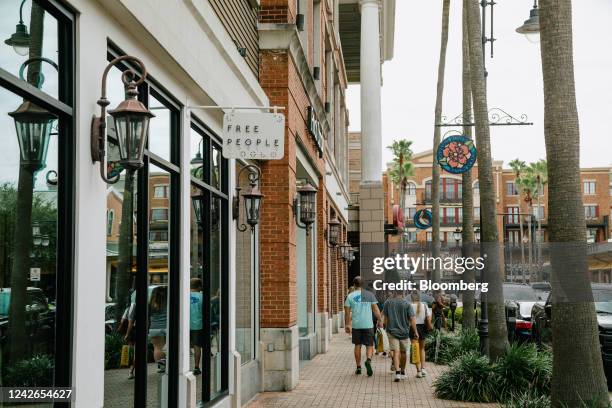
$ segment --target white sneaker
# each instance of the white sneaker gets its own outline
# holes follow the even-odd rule
[[[423,377],[427,376],[427,373],[425,369],[423,368],[421,371]]]
[[[399,382],[401,379],[401,374],[395,374],[394,382]]]
[[[419,378],[423,378],[424,376],[422,372],[420,371],[418,371],[416,377]]]
[[[401,380],[405,380],[406,379],[406,375],[404,374],[400,374],[400,376]]]

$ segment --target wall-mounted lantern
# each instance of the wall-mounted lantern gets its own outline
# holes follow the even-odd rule
[[[103,71],[101,96],[97,103],[100,107],[100,117],[93,117],[91,129],[91,154],[93,163],[100,161],[100,175],[105,182],[112,184],[119,181],[119,175],[110,180],[106,173],[106,147],[107,143],[106,130],[106,108],[110,103],[106,97],[106,84],[108,73],[113,66],[122,61],[131,60],[140,66],[143,75],[136,81],[137,73],[130,68],[123,72],[122,77],[126,92],[126,99],[119,104],[117,108],[108,112],[113,117],[119,146],[120,164],[125,168],[136,170],[143,166],[143,158],[148,132],[150,118],[155,117],[141,102],[136,99],[138,92],[137,87],[145,81],[147,73],[144,64],[137,58],[126,55],[113,59]]]
[[[340,233],[340,227],[341,223],[340,222],[335,215],[328,223],[327,236],[326,236],[328,243],[328,247],[332,248],[337,246]]]
[[[251,228],[252,233],[254,232],[255,228],[259,221],[260,215],[261,202],[264,196],[259,189],[259,183],[261,176],[261,171],[257,165],[247,165],[240,170],[237,177],[237,183],[239,184],[241,175],[245,170],[249,170],[248,176],[250,183],[249,188],[242,194],[244,201],[246,216],[246,222]],[[238,219],[239,215],[240,201],[240,187],[236,187],[236,194],[233,199],[233,219]],[[242,232],[246,231],[247,227],[244,223],[238,227],[238,230]]]
[[[298,196],[294,199],[293,208],[294,214],[298,227],[305,229],[307,234],[309,235],[310,227],[314,222],[316,218],[316,199],[317,189],[309,183],[307,182],[297,189]]]

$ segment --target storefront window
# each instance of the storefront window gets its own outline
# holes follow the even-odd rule
[[[73,160],[69,153],[74,145],[72,134],[72,66],[66,63],[73,24],[67,17],[58,19],[51,15],[52,7],[31,1],[20,11],[21,0],[0,1],[0,39],[0,83],[13,83],[10,91],[0,86],[0,128],[3,132],[0,142],[0,341],[0,378],[3,387],[15,387],[69,385],[71,320],[63,317],[71,315],[72,295],[67,289],[71,278],[72,228],[65,227],[71,218],[72,201],[68,199],[72,190]],[[4,42],[15,34],[17,22],[32,35],[28,47]]]
[[[297,228],[296,235],[297,269],[297,286],[298,308],[298,320],[299,336],[305,336],[314,332],[315,328],[314,301],[315,294],[314,290],[315,286],[315,270],[316,260],[314,252],[315,250],[315,235],[312,231],[316,231],[316,222],[311,225],[311,233],[307,234],[305,229]]]
[[[220,146],[216,144],[215,138],[194,122],[191,132],[192,159],[191,178],[192,185],[191,266],[190,320],[190,343],[193,353],[190,363],[192,371],[196,375],[198,401],[207,402],[226,394],[228,389],[228,362],[229,356],[227,315],[229,286],[227,253],[228,225],[227,167],[227,160],[222,158]],[[198,158],[198,151],[202,160],[193,160]]]
[[[257,276],[258,272],[254,267],[258,264],[254,257],[257,253],[257,240],[256,231],[252,232],[249,227],[244,231],[236,230],[236,349],[241,355],[241,363],[244,364],[255,358],[255,347],[257,336],[255,316],[256,308]],[[248,178],[244,175],[241,180],[237,181],[244,192],[249,185]],[[238,225],[244,224],[244,210],[239,214]],[[237,162],[236,169],[237,175],[245,166]]]
[[[109,302],[107,308],[114,310],[112,322],[107,325],[105,356],[109,360],[105,365],[105,406],[134,406],[161,407],[176,399],[178,391],[178,297],[181,293],[176,293],[179,271],[178,255],[180,238],[178,220],[179,198],[177,185],[180,176],[174,163],[178,161],[179,109],[150,84],[145,83],[138,90],[145,104],[157,115],[151,119],[148,148],[144,158],[144,167],[139,170],[123,169],[120,181],[108,187],[107,210],[114,212],[115,231],[107,237],[107,275]],[[121,70],[126,67],[121,66],[109,72],[109,99],[113,107],[124,98],[124,91],[120,84]],[[114,142],[113,122],[109,120],[109,165],[118,172],[122,170],[116,163],[118,156]]]

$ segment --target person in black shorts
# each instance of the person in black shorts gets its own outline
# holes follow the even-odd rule
[[[368,376],[373,376],[373,371],[371,361],[372,356],[374,352],[374,324],[372,316],[372,311],[378,321],[378,326],[382,328],[382,319],[380,311],[377,305],[377,300],[373,293],[366,290],[362,289],[362,284],[361,277],[357,276],[353,281],[354,291],[347,296],[344,307],[345,311],[345,332],[352,335],[352,343],[355,345],[354,352],[355,361],[357,366],[355,374],[361,374],[361,352],[362,346],[366,346],[366,358],[365,365]]]

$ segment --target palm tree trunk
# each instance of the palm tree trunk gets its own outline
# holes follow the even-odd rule
[[[126,169],[125,176],[122,206],[121,221],[118,248],[118,264],[116,282],[117,291],[116,300],[117,306],[115,309],[117,322],[119,322],[124,311],[130,304],[129,294],[133,281],[132,267],[133,261],[133,227],[135,171],[130,169]]]
[[[26,330],[26,304],[27,290],[30,267],[30,250],[32,243],[32,206],[35,171],[31,167],[20,161],[20,166],[18,180],[15,234],[15,254],[10,279],[11,289],[9,311],[8,347],[9,351],[8,358],[10,364],[14,364],[27,357],[29,347]],[[30,14],[30,30],[31,40],[29,54],[29,58],[37,58],[42,55],[44,24],[44,9],[34,1]],[[28,83],[35,86],[39,83],[41,72],[41,62],[35,61],[28,66],[27,77]]]
[[[471,170],[462,174],[462,207],[463,211],[462,230],[462,257],[473,257],[474,227],[473,200],[472,176]],[[468,123],[471,116],[472,106],[472,101],[470,77],[469,50],[469,45],[467,29],[467,4],[468,0],[463,0],[462,35],[462,61],[463,119],[464,123]],[[467,290],[462,293],[463,311],[462,327],[465,329],[475,329],[475,324],[474,317],[475,313],[474,308],[474,291]],[[469,270],[465,272],[463,279],[467,283],[474,282],[474,270]],[[471,138],[472,134],[471,126],[463,126],[463,134]]]
[[[574,79],[572,40],[572,0],[540,0],[541,49],[544,89],[545,123],[545,142],[548,162],[549,202],[549,228],[550,240],[557,249],[551,256],[552,272],[552,297],[553,369],[551,392],[553,406],[582,406],[583,401],[592,401],[591,406],[608,406],[609,400],[603,368],[598,333],[598,328],[588,272],[585,237],[586,231],[580,180],[579,146],[580,138]],[[564,294],[571,297],[562,300]]]
[[[528,243],[529,241],[528,252],[529,278],[530,282],[533,282],[533,239],[532,232],[531,221],[533,217],[533,208],[530,204],[530,209],[529,216],[527,221],[528,225]]]
[[[485,268],[482,272],[484,279],[488,284],[488,290],[486,294],[489,329],[489,355],[492,360],[496,360],[504,353],[508,343],[502,288],[502,272],[500,268],[500,259],[499,242],[496,218],[496,208],[493,170],[491,155],[490,136],[488,120],[488,110],[484,70],[484,57],[481,30],[479,4],[478,0],[468,0],[468,25],[470,60],[470,72],[476,133],[476,143],[478,150],[478,175],[480,186],[481,230],[481,241],[487,256]]]
[[[444,79],[446,60],[446,54],[448,41],[449,23],[450,0],[443,0],[442,15],[442,27],[440,53],[438,71],[437,89],[435,109],[435,115],[434,124],[440,123],[442,114],[444,83]],[[432,194],[432,213],[433,217],[432,228],[432,256],[435,258],[440,256],[440,165],[434,160],[432,167],[432,186],[431,190]],[[433,154],[435,158],[438,147],[440,143],[441,135],[440,127],[434,125]],[[432,282],[440,282],[441,278],[441,272],[437,262],[433,269]]]

